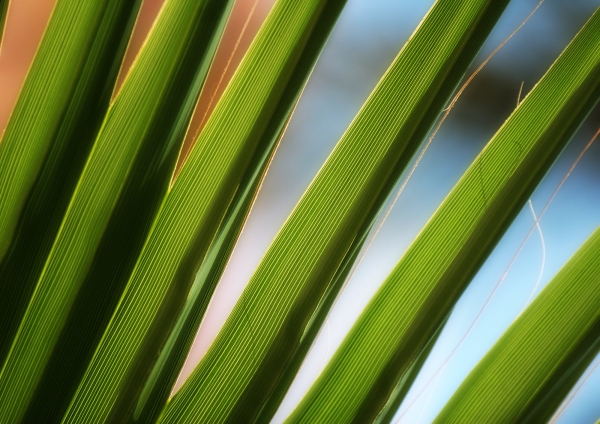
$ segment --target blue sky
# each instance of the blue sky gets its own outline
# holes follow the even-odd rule
[[[597,1],[577,0],[547,0],[533,17],[489,63],[480,76],[487,84],[479,84],[471,92],[467,90],[436,137],[342,294],[275,419],[278,423],[290,412],[322,369],[362,309],[457,180],[503,121],[516,103],[521,80],[527,93],[598,5]],[[349,0],[313,73],[291,121],[200,331],[200,337],[208,341],[215,335],[272,239],[368,95],[432,4],[432,0]],[[562,188],[540,223],[545,243],[545,265],[542,272],[542,245],[537,231],[530,239],[478,323],[438,378],[427,387],[400,421],[405,423],[430,422],[462,380],[524,307],[540,274],[540,290],[600,223],[600,146],[599,142],[591,148]],[[458,303],[429,359],[400,410],[405,409],[462,338],[497,283],[533,223],[531,212],[527,206],[517,218]],[[600,124],[599,114],[596,110],[578,133],[531,198],[536,212],[541,209],[576,157]],[[600,416],[600,405],[594,397],[600,390],[600,367],[588,380],[558,420],[563,423],[594,423]],[[490,36],[474,66],[479,63],[516,28],[537,4],[537,0],[513,0]]]

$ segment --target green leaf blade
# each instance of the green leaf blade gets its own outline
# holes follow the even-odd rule
[[[100,420],[119,411],[129,414],[133,403],[133,420],[142,419],[142,411],[156,373],[160,373],[161,362],[145,390],[138,386],[146,381],[163,346],[167,343],[167,352],[173,344],[168,338],[169,333],[177,334],[183,326],[196,326],[192,321],[176,321],[182,307],[203,308],[215,285],[205,293],[201,283],[198,291],[188,294],[202,261],[212,261],[204,255],[215,253],[209,248],[222,242],[226,247],[228,235],[221,241],[214,241],[223,227],[232,224],[234,236],[246,214],[274,147],[273,138],[277,138],[312,66],[312,62],[297,65],[326,2],[283,0],[276,4],[203,130],[164,203],[126,291],[72,404],[66,421]],[[327,30],[310,49],[318,49],[305,57],[314,61]],[[184,330],[177,343],[187,344],[188,330]],[[241,212],[230,215],[234,220],[225,222],[229,210],[234,211],[239,205]],[[179,352],[174,352],[168,362],[179,363]],[[286,90],[298,66],[300,70],[286,95]],[[237,191],[249,193],[236,201]],[[250,162],[258,167],[253,170],[248,168]],[[340,4],[344,1],[336,0],[327,3]],[[185,305],[188,298],[198,298],[190,302]],[[168,382],[172,376],[166,376],[163,382]],[[239,180],[251,176],[249,181]]]
[[[324,371],[290,417],[288,422],[314,422],[334,417],[362,420],[373,419],[381,411],[394,387],[448,315],[459,296],[558,155],[598,100],[600,92],[600,13],[597,11],[576,38],[498,132],[470,167],[410,247],[366,308]]]
[[[297,346],[280,375],[278,380],[262,406],[256,418],[255,422],[270,422],[273,417],[276,413],[312,345],[329,314],[329,312],[345,282],[352,270],[353,265],[365,243],[368,234],[368,230],[361,232],[362,236],[352,244],[344,260],[340,266],[310,319],[299,341]],[[368,220],[369,223],[368,228],[372,228],[372,221]]]
[[[206,311],[210,300],[236,242],[275,150],[294,108],[325,42],[346,1],[327,2],[314,27],[296,67],[278,104],[253,158],[248,166],[247,176],[242,177],[240,186],[235,195],[191,287],[187,298],[166,343],[152,368],[134,412],[134,420],[142,422],[156,418],[165,404],[180,371]],[[269,421],[281,400],[273,396],[273,408],[263,409],[258,420]],[[133,384],[138,385],[145,379],[141,378]],[[281,398],[287,389],[281,390]]]
[[[0,222],[0,258],[4,257],[16,226],[19,214],[28,192],[34,181],[51,140],[51,136],[60,122],[60,116],[68,106],[72,91],[75,87],[78,75],[84,66],[87,51],[92,41],[108,1],[85,3],[64,0],[58,2],[43,38],[39,52],[33,63],[20,97],[3,136],[0,151],[0,213],[4,219]]]
[[[434,421],[444,423],[482,421],[537,423],[548,421],[554,412],[600,349],[600,277],[600,229],[597,229],[515,322],[510,327],[467,377]]]
[[[119,94],[111,106],[89,157],[61,226],[0,378],[0,413],[8,417],[20,417],[26,412],[34,415],[35,419],[46,416],[49,407],[62,416],[121,294],[157,210],[167,190],[187,126],[233,2],[210,0],[201,1],[171,0],[166,4]],[[59,380],[64,391],[57,394],[53,387]],[[57,352],[67,353],[71,362],[65,362]],[[53,407],[56,395],[60,398],[61,409]],[[32,398],[38,403],[28,411]],[[71,308],[76,299],[80,308]],[[80,305],[91,305],[90,311]]]
[[[313,312],[352,247],[369,227],[368,222],[379,208],[435,120],[507,2],[449,2],[441,1],[439,14],[431,12],[419,29],[402,51],[351,125],[275,239],[217,338],[196,370],[168,405],[162,418],[164,422],[250,419],[259,412],[289,360],[294,356]],[[448,27],[448,13],[458,28],[455,33],[442,31]],[[436,49],[442,50],[439,56],[421,54]]]
[[[422,367],[436,343],[442,331],[447,320],[441,323],[436,331],[419,353],[403,375],[392,392],[374,422],[376,424],[387,424],[392,423],[397,411],[405,396],[411,388],[414,381],[417,377]]]
[[[59,227],[80,173],[104,117],[140,2],[98,1],[92,6],[61,0],[57,4],[38,52],[0,145],[0,185],[7,191],[0,224],[0,232],[8,237],[0,242],[0,268],[0,316],[3,324],[0,330],[0,364],[4,361]],[[84,26],[73,33],[63,34],[70,26],[73,19],[82,21]],[[71,37],[80,37],[79,41],[64,41]],[[17,172],[11,173],[12,166],[17,168]]]

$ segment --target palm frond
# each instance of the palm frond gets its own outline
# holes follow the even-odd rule
[[[310,318],[338,270],[348,254],[352,255],[354,242],[358,246],[384,200],[425,136],[506,5],[505,1],[442,1],[437,2],[382,79],[276,237],[217,338],[196,370],[169,404],[163,417],[164,422],[192,421],[196,422],[247,419],[256,415],[272,390],[283,391],[289,383],[287,375],[282,382],[282,389],[277,389],[278,379],[288,363],[297,368],[302,356],[292,359]],[[319,325],[325,315],[320,315],[315,325]],[[332,296],[340,289],[341,277]],[[306,345],[296,352],[304,355]],[[423,56],[424,51],[437,53]]]
[[[290,417],[288,422],[326,422],[332,419],[367,421],[375,419],[399,381],[439,329],[462,292],[578,127],[598,101],[600,93],[600,11],[597,11],[546,74],[500,129],[469,168],[407,251],[363,312],[326,368]]]
[[[0,363],[5,359],[58,230],[81,171],[106,113],[119,68],[133,25],[141,1],[123,2],[111,0],[88,2],[61,0],[56,4],[35,58],[0,143],[0,269],[0,315],[2,322],[0,333]]]
[[[600,236],[600,227],[579,249],[526,310],[517,319],[467,377],[435,420],[439,423],[484,422],[488,421],[534,423],[547,422],[600,350]]]
[[[150,36],[117,97],[111,105],[83,170],[37,282],[36,287],[0,375],[0,415],[9,422],[17,420],[25,414],[38,386],[45,392],[59,381],[64,390],[33,405],[33,409],[53,410],[60,416],[65,410],[129,276],[157,210],[167,190],[190,117],[233,2],[217,0],[200,1],[172,1],[166,4]],[[58,8],[71,4],[70,0],[60,0],[53,16],[55,20]],[[70,26],[69,15],[65,13],[63,26]],[[65,363],[61,353],[67,353],[71,361]],[[44,191],[44,196],[51,196],[52,192]],[[123,2],[113,2],[122,8]],[[60,35],[64,41],[70,38]]]
[[[163,204],[122,300],[86,374],[66,418],[68,422],[80,420],[102,421],[109,413],[118,414],[130,411],[137,420],[142,413],[155,414],[167,396],[182,363],[185,351],[211,296],[220,273],[248,211],[281,132],[327,35],[345,1],[312,1],[282,0],[276,4],[200,135],[191,153]],[[194,283],[198,269],[202,265],[201,272]],[[150,397],[154,403],[145,405]],[[161,348],[163,355],[156,360]]]

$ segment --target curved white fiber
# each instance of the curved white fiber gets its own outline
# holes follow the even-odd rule
[[[531,199],[528,202],[529,207],[536,225],[540,239],[542,251],[542,256],[541,265],[538,277],[534,286],[521,312],[522,313],[527,307],[533,299],[541,281],[545,269],[546,253],[546,249],[544,237],[540,226],[539,221],[535,213]]]

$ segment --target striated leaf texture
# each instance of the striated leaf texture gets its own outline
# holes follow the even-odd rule
[[[80,178],[31,300],[0,376],[0,421],[12,422],[23,416],[33,420],[47,419],[48,410],[62,417],[120,296],[157,210],[167,190],[186,129],[233,1],[209,0],[169,0],[165,5],[151,33],[117,97],[111,106]]]
[[[217,338],[196,370],[167,406],[160,422],[212,422],[250,420],[257,415],[271,392],[280,397],[278,383],[285,385],[290,378],[285,366],[296,367],[304,346],[298,346],[303,336],[314,337],[313,329],[307,326],[325,292],[335,278],[343,274],[343,268],[354,254],[377,211],[425,136],[504,8],[507,1],[443,1],[438,1],[386,73],[278,234]],[[323,319],[324,307],[314,317],[318,321]],[[264,407],[272,410],[271,401]]]
[[[134,415],[136,421],[143,422],[158,415],[164,406],[180,371],[184,363],[207,307],[251,207],[263,177],[282,134],[309,75],[326,40],[344,5],[347,0],[335,0],[325,4],[314,26],[296,66],[271,117],[244,175],[205,257],[190,289],[182,309],[166,342],[154,364],[135,408]],[[168,219],[189,219],[175,214]],[[132,383],[137,386],[145,379],[137,378]],[[163,255],[167,254],[168,250],[163,250]],[[195,191],[191,185],[188,190]]]
[[[504,422],[535,423],[548,422],[565,397],[600,350],[600,228],[598,228],[522,314],[511,326],[467,377],[435,420],[438,423],[491,422]]]
[[[4,362],[59,228],[77,181],[109,105],[110,98],[141,1],[102,0],[94,2],[58,0],[51,18],[0,144],[0,270],[0,363]]]
[[[270,422],[277,411],[312,345],[327,318],[328,314],[345,282],[352,270],[353,265],[365,243],[375,217],[366,217],[367,228],[361,229],[358,233],[360,238],[354,240],[347,253],[318,304],[294,350],[279,376],[277,382],[269,394],[256,417],[255,422]]]
[[[427,342],[404,373],[394,388],[382,409],[374,421],[374,424],[388,424],[394,422],[393,419],[398,409],[419,373],[423,365],[427,359],[437,340],[443,329],[447,319],[445,319],[437,329],[433,336]]]
[[[600,93],[600,12],[597,11],[543,78],[500,129],[466,172],[416,239],[363,312],[326,368],[290,417],[287,422],[365,422],[375,419],[384,407],[394,388],[437,332],[466,286],[573,134],[598,100]]]
[[[143,421],[154,414],[171,387],[199,320],[213,291],[216,281],[253,199],[278,137],[332,24],[321,15],[325,11],[337,14],[344,0],[316,1],[280,0],[275,5],[206,125],[162,206],[124,295],[71,405],[66,422],[97,421],[125,416],[134,421]],[[324,25],[316,29],[318,21]]]

